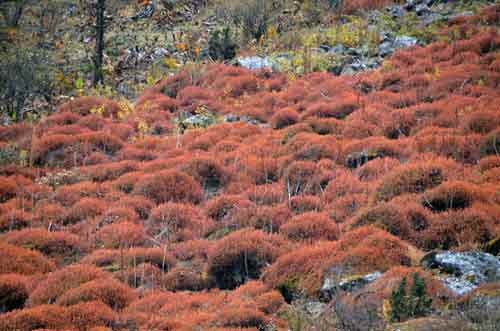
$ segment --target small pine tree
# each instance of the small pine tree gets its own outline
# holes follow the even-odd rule
[[[432,299],[427,294],[425,288],[425,280],[419,276],[416,272],[412,274],[412,282],[409,293],[406,293],[407,279],[404,277],[397,288],[392,292],[389,301],[390,308],[389,311],[389,320],[392,322],[400,322],[415,317],[421,317],[426,315],[431,309]]]
[[[418,273],[413,273],[413,281],[412,286],[410,290],[410,315],[416,317],[425,316],[429,312],[431,308],[432,300],[427,294],[425,288],[425,280],[420,277]]]
[[[228,26],[221,31],[217,30],[213,31],[210,35],[209,40],[209,54],[212,59],[224,61],[233,59],[236,55],[237,44],[234,42],[231,31]]]
[[[407,305],[406,298],[407,300],[406,290],[407,280],[405,276],[397,288],[391,292],[391,296],[389,300],[390,306],[389,316],[389,320],[393,322],[398,322],[403,320],[407,314]]]

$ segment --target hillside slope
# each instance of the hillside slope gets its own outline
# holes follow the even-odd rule
[[[458,329],[456,319],[463,328],[498,326],[499,267],[500,213],[500,5],[493,5],[473,16],[451,18],[448,26],[437,33],[439,41],[396,51],[380,68],[350,76],[320,72],[298,75],[217,64],[193,64],[145,90],[135,104],[98,97],[78,97],[59,106],[57,111],[34,124],[22,123],[0,127],[0,330],[355,330],[382,329],[394,321],[399,329]],[[403,278],[414,279],[416,273],[426,282],[422,295],[433,300],[423,310],[394,319],[394,291]],[[494,269],[461,275],[444,268],[437,273],[438,258],[425,254],[434,251],[476,253]],[[368,274],[377,275],[359,287],[357,281]],[[486,301],[492,312],[479,316]]]

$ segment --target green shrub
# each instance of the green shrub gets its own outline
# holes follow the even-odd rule
[[[212,59],[224,61],[233,59],[236,55],[237,45],[233,39],[232,34],[228,26],[222,30],[216,30],[210,33],[209,40],[209,54]]]

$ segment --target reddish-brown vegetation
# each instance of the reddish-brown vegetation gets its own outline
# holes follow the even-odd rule
[[[326,213],[309,212],[294,217],[280,227],[280,232],[292,241],[315,242],[322,240],[336,240],[339,235],[339,230],[337,225],[330,219]]]
[[[38,252],[28,249],[19,247],[5,243],[0,243],[0,250],[3,254],[0,254],[0,264],[2,267],[0,270],[0,274],[17,273],[27,275],[50,272],[55,269],[55,264],[49,259]]]
[[[165,170],[154,174],[147,175],[139,179],[134,190],[135,193],[141,194],[159,204],[169,202],[186,202],[197,203],[201,201],[202,197],[202,191],[200,185],[190,176],[178,171],[172,170]]]
[[[436,249],[482,249],[500,236],[500,123],[498,114],[500,73],[498,26],[499,5],[470,17],[453,18],[439,33],[440,41],[397,51],[382,68],[352,76],[335,77],[328,73],[313,73],[290,78],[284,74],[218,64],[190,68],[160,81],[140,95],[133,111],[124,115],[119,103],[100,97],[75,98],[36,123],[0,126],[0,153],[15,146],[15,161],[0,159],[0,330],[82,330],[97,331],[124,330],[266,330],[271,320],[276,330],[290,329],[285,320],[291,306],[282,306],[304,294],[317,295],[325,276],[340,270],[347,277],[378,270],[386,275],[365,288],[363,294],[378,308],[403,277],[417,271],[426,281],[427,289],[437,305],[448,298],[436,278],[418,268],[407,268],[424,252]],[[207,110],[220,122],[204,128],[176,130],[175,118],[191,115]],[[344,2],[345,12],[384,6],[388,1],[361,0]],[[353,303],[359,296],[349,294],[346,302]]]
[[[243,283],[249,279],[255,279],[259,277],[262,269],[266,264],[274,261],[286,248],[282,238],[272,235],[268,235],[261,231],[241,230],[231,234],[217,242],[213,249],[209,254],[208,266],[209,274],[214,277],[218,287],[228,289],[232,289]]]

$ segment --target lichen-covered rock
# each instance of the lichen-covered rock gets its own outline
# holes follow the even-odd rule
[[[500,280],[500,258],[487,253],[481,252],[470,251],[468,252],[432,252],[423,257],[421,262],[424,267],[428,269],[437,269],[444,274],[441,278],[447,287],[455,293],[461,295],[469,292],[485,282],[492,282]]]
[[[342,278],[338,281],[336,281],[330,277],[326,277],[320,290],[320,298],[325,301],[329,301],[333,296],[338,289],[349,292],[352,292],[361,288],[381,277],[383,273],[377,271],[363,275],[358,275]]]

